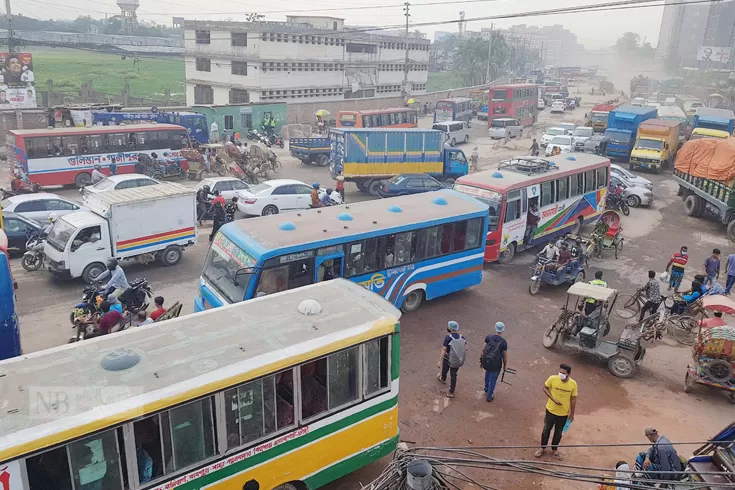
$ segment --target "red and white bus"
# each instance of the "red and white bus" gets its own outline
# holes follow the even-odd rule
[[[181,149],[190,146],[190,140],[186,129],[182,126],[167,124],[136,124],[127,126],[104,126],[38,129],[32,130],[9,130],[6,137],[7,151],[11,172],[19,165],[31,181],[42,186],[65,185],[74,185],[81,187],[91,182],[91,173],[95,165],[101,165],[103,173],[109,173],[109,166],[114,163],[118,174],[133,173],[140,152],[150,155],[154,152],[161,156],[165,151],[171,156],[178,156]]]
[[[530,126],[536,122],[538,115],[538,107],[539,89],[537,84],[510,84],[491,87],[489,91],[488,114],[488,127],[490,127],[492,119],[497,118],[514,118],[519,120],[523,126]]]
[[[488,232],[485,253],[485,262],[509,263],[516,252],[520,251],[541,240],[546,241],[567,233],[577,233],[583,224],[596,219],[605,209],[605,198],[609,182],[610,162],[607,158],[591,154],[576,153],[572,155],[560,155],[544,159],[536,157],[516,157],[501,163],[498,169],[478,172],[459,177],[454,185],[454,190],[470,195],[489,205]],[[528,210],[532,201],[537,203],[540,213],[540,220],[530,240],[526,242],[526,226]]]

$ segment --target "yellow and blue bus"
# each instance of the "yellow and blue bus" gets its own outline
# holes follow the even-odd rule
[[[382,296],[405,312],[416,310],[423,302],[481,283],[489,206],[467,195],[449,189],[413,195],[303,211],[286,215],[274,215],[232,222],[223,226],[214,239],[201,274],[199,292],[195,300],[195,310],[200,311],[339,277],[345,277]]]
[[[338,279],[215,310],[193,314],[0,362],[5,387],[0,398],[4,409],[0,431],[0,488],[14,490],[239,490],[253,479],[265,490],[298,490],[318,488],[392,452],[398,443],[399,337],[399,311],[382,298],[349,281]]]

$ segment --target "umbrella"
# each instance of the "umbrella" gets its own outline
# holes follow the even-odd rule
[[[315,115],[321,117],[326,117],[330,115],[330,112],[326,110],[322,109],[315,111]]]
[[[410,98],[409,100],[408,98],[407,104],[413,104],[417,102],[414,98]]]
[[[735,302],[728,298],[724,296],[720,295],[715,295],[711,296],[705,296],[702,301],[702,304],[705,309],[709,309],[715,311],[719,311],[731,315],[735,314]]]

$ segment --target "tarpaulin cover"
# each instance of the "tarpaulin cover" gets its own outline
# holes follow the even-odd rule
[[[735,178],[735,137],[726,139],[712,138],[706,138],[691,140],[684,144],[677,154],[675,166],[676,170],[698,177],[719,181],[729,181]]]

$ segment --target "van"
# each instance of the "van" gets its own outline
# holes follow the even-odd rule
[[[504,139],[507,131],[509,133],[509,137],[522,137],[523,127],[517,119],[509,118],[499,118],[491,120],[488,131],[489,137],[492,139]]]
[[[432,129],[441,131],[443,133],[443,141],[448,142],[452,147],[456,146],[457,142],[469,143],[469,133],[467,124],[462,121],[447,121],[445,122],[435,123],[432,127]]]

